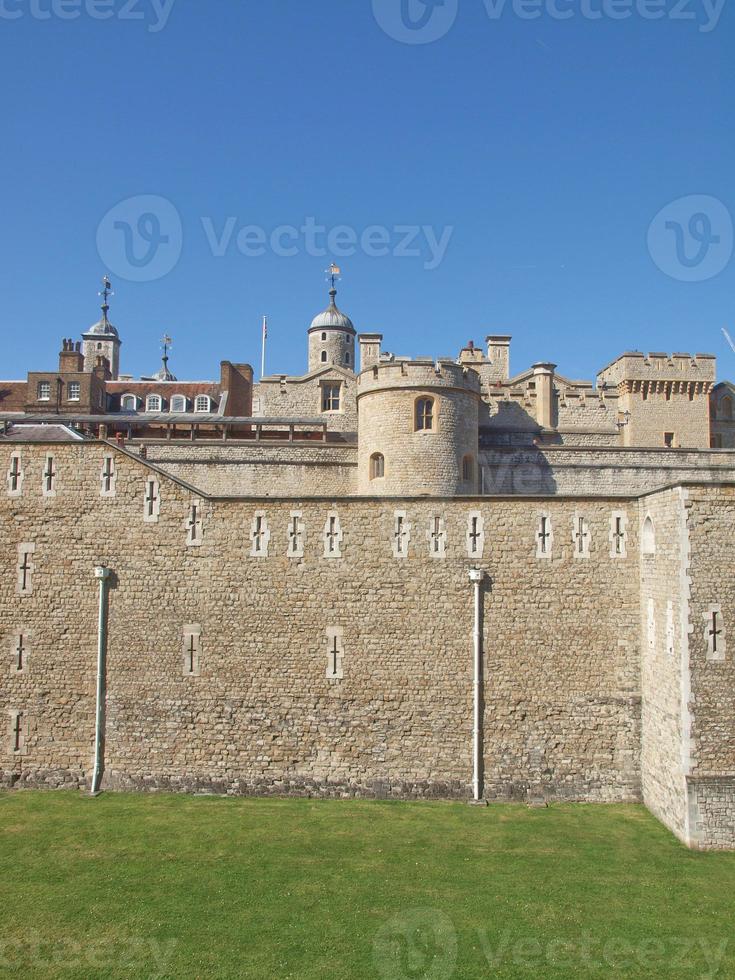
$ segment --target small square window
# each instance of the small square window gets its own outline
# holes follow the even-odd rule
[[[664,446],[668,448],[674,448],[674,444],[675,434],[671,432],[664,432]]]
[[[340,411],[340,390],[341,386],[338,384],[328,384],[322,386],[322,412]]]

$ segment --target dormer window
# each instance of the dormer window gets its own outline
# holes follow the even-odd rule
[[[128,411],[133,412],[137,411],[138,405],[138,399],[136,395],[132,394],[124,394],[121,399],[121,409],[124,411]]]
[[[146,412],[158,412],[162,411],[162,399],[160,395],[154,394],[147,395],[146,404]]]
[[[174,413],[186,413],[188,406],[188,399],[182,395],[175,395],[171,398],[170,405],[170,411]]]
[[[211,400],[209,396],[205,395],[197,395],[195,402],[195,412],[200,413],[206,413],[211,412]]]

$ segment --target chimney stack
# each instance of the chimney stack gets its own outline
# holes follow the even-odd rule
[[[534,379],[536,386],[536,416],[538,424],[543,428],[554,428],[555,409],[554,388],[554,373],[556,365],[552,363],[542,362],[533,365]]]
[[[383,335],[376,333],[365,333],[358,336],[358,340],[360,351],[360,371],[364,371],[380,363],[381,347]]]
[[[510,335],[490,335],[486,337],[487,351],[487,359],[491,362],[492,370],[490,374],[493,380],[501,382],[507,381],[510,376],[510,344],[512,339]]]
[[[59,355],[59,374],[76,373],[82,373],[84,368],[84,360],[80,350],[80,344],[75,345],[73,339],[62,339],[62,349]]]

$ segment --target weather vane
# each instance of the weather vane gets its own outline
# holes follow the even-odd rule
[[[161,340],[162,348],[163,352],[163,356],[164,364],[168,359],[168,352],[173,343],[172,338],[168,334],[164,334]]]
[[[105,275],[102,280],[103,286],[103,290],[97,294],[103,298],[103,312],[106,314],[109,309],[109,297],[114,294],[109,277]]]
[[[331,288],[335,289],[335,283],[341,280],[341,269],[333,262],[325,272],[327,273],[327,279],[326,281],[331,283]]]

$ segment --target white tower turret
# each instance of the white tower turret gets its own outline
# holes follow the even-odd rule
[[[349,317],[337,308],[335,300],[337,291],[335,283],[339,280],[340,269],[333,263],[328,272],[328,279],[331,283],[329,306],[314,318],[308,331],[309,347],[309,371],[315,371],[322,367],[335,365],[354,372],[356,355],[355,344],[356,331]]]

